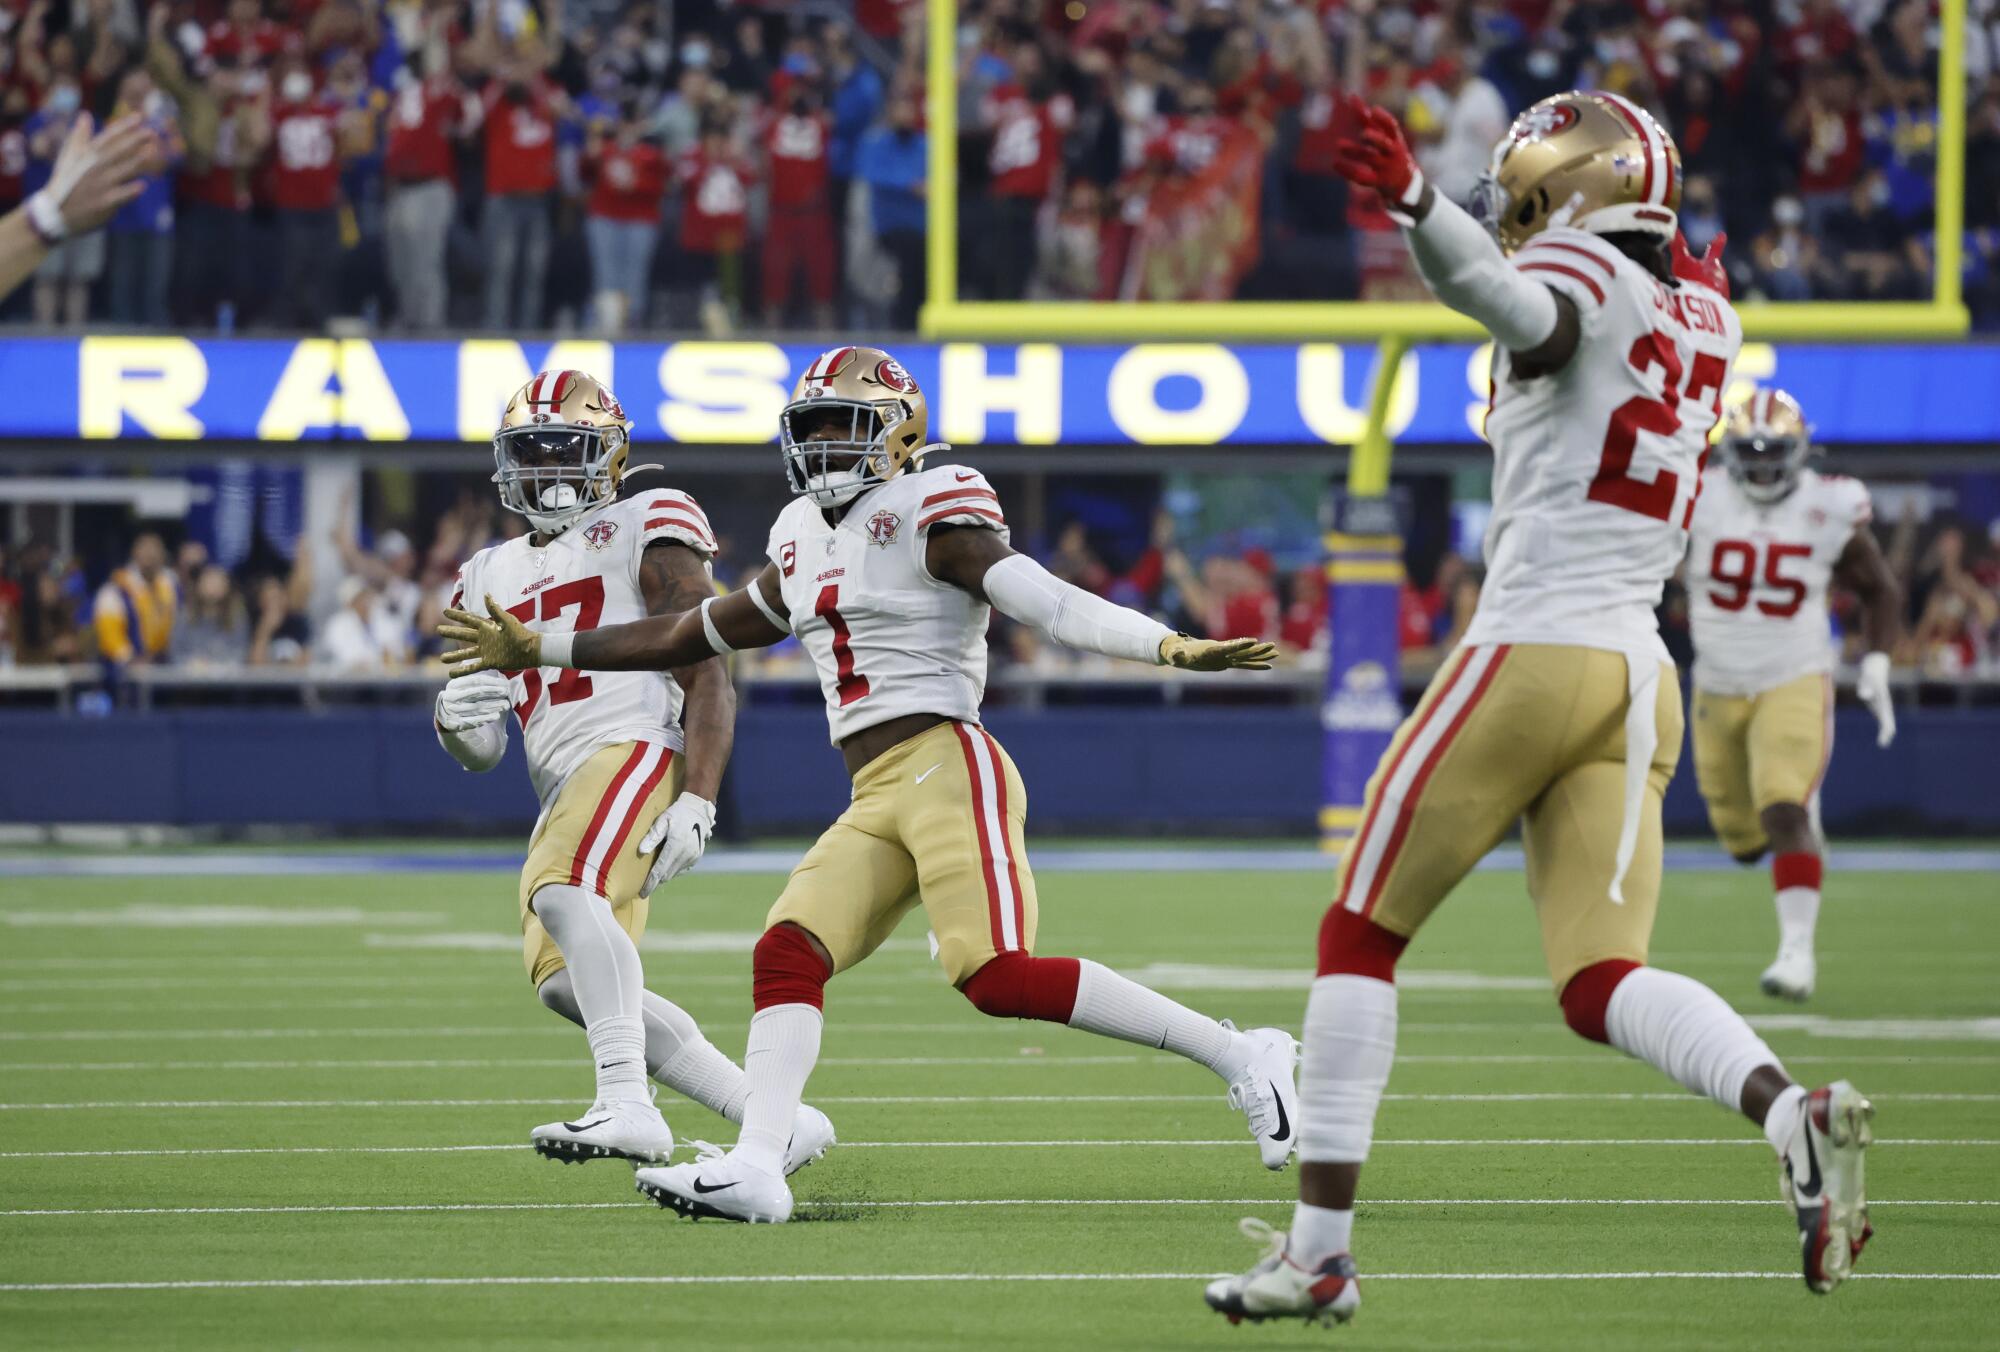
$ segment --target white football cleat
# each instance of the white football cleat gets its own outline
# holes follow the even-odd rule
[[[651,1101],[636,1100],[599,1101],[573,1120],[541,1125],[531,1131],[531,1141],[538,1154],[565,1163],[578,1163],[601,1158],[621,1158],[643,1163],[665,1163],[675,1146],[672,1131]]]
[[[1760,989],[1768,996],[1803,1002],[1813,994],[1816,976],[1816,961],[1810,944],[1800,945],[1783,945],[1776,959],[1763,973],[1760,979]]]
[[[1826,1294],[1848,1276],[1866,1241],[1872,1236],[1865,1196],[1863,1151],[1872,1141],[1873,1104],[1844,1079],[1809,1092],[1783,1158],[1781,1193],[1795,1211],[1799,1228],[1805,1279],[1812,1292]]]
[[[785,1175],[789,1177],[821,1158],[836,1142],[834,1126],[828,1117],[818,1109],[801,1104],[797,1112],[793,1133],[786,1154]]]
[[[1258,1028],[1243,1033],[1257,1048],[1246,1068],[1229,1084],[1228,1099],[1230,1106],[1244,1113],[1266,1168],[1275,1171],[1286,1167],[1297,1141],[1299,1119],[1295,1076],[1299,1052],[1297,1040],[1278,1028]]]
[[[793,1200],[789,1186],[781,1176],[746,1164],[737,1154],[713,1155],[688,1164],[664,1168],[643,1168],[635,1172],[636,1188],[661,1206],[691,1218],[710,1217],[748,1223],[784,1223],[792,1216]]]
[[[1348,1322],[1360,1304],[1356,1267],[1351,1255],[1343,1253],[1328,1258],[1311,1270],[1300,1267],[1285,1254],[1287,1235],[1259,1219],[1244,1217],[1238,1224],[1244,1236],[1266,1247],[1263,1259],[1246,1273],[1209,1282],[1203,1295],[1210,1307],[1227,1316],[1231,1323],[1290,1318],[1323,1325]]]

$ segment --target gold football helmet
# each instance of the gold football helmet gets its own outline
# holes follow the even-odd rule
[[[1730,476],[1750,500],[1764,504],[1780,501],[1795,489],[1801,472],[1817,449],[1812,442],[1812,429],[1795,397],[1776,387],[1760,387],[1730,410],[1716,452]]]
[[[1474,193],[1473,209],[1510,253],[1550,225],[1569,225],[1599,234],[1630,231],[1673,238],[1682,189],[1680,154],[1670,135],[1642,108],[1620,95],[1598,91],[1573,91],[1541,100],[1519,115],[1493,153],[1491,164]]]
[[[823,353],[808,366],[780,417],[780,439],[791,490],[825,508],[844,504],[869,488],[888,480],[927,449],[928,415],[926,398],[902,364],[880,348],[846,345]]]
[[[540,372],[511,397],[493,441],[496,471],[492,478],[507,509],[526,516],[539,531],[559,533],[589,511],[614,499],[626,470],[629,451],[629,425],[619,401],[602,383],[586,373],[567,369]]]

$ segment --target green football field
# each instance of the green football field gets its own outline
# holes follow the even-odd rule
[[[1771,1153],[1751,1126],[1562,1027],[1517,873],[1475,874],[1403,960],[1401,1049],[1355,1229],[1365,1305],[1344,1330],[1228,1326],[1201,1304],[1201,1281],[1257,1257],[1235,1230],[1244,1214],[1284,1224],[1294,1175],[1268,1173],[1212,1076],[1166,1055],[1042,1025],[984,1020],[929,962],[920,914],[872,961],[829,987],[824,1057],[807,1095],[834,1117],[843,1144],[795,1180],[800,1218],[784,1228],[684,1222],[638,1198],[624,1165],[555,1166],[525,1148],[528,1128],[586,1106],[593,1083],[582,1033],[539,1008],[520,970],[511,875],[484,871],[257,874],[235,873],[0,879],[0,1346],[352,1347],[1265,1348],[1349,1344],[1373,1348],[1992,1348],[2000,1303],[2000,892],[1991,873],[1840,873],[1830,876],[1818,999],[1802,1010],[1757,995],[1773,927],[1761,873],[1672,873],[1653,960],[1703,978],[1749,1013],[1802,1081],[1851,1077],[1878,1105],[1870,1177],[1876,1233],[1857,1279],[1826,1299],[1806,1292]],[[1041,952],[1088,954],[1238,1024],[1299,1025],[1327,881],[1322,872],[1071,872],[1043,869]],[[749,1013],[748,951],[778,877],[706,870],[657,897],[646,955],[649,984],[689,1007],[723,1049],[739,1054]],[[661,1102],[680,1139],[732,1140],[728,1124],[663,1092]]]

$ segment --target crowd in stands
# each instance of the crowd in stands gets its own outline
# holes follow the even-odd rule
[[[98,553],[95,571],[37,538],[0,543],[0,667],[98,663],[113,682],[137,665],[226,673],[248,668],[294,668],[362,675],[418,669],[434,676],[440,643],[432,632],[464,558],[523,529],[478,483],[445,482],[423,496],[442,511],[400,514],[388,506],[398,495],[377,494],[370,512],[341,511],[341,521],[373,518],[362,542],[347,525],[328,533],[318,556],[334,575],[317,579],[302,539],[272,539],[279,526],[260,522],[248,547],[213,529],[138,530],[122,554]],[[1137,499],[1117,505],[1127,527],[1108,530],[1062,514],[1059,494],[1048,538],[1014,537],[1059,576],[1111,600],[1146,611],[1184,632],[1216,638],[1259,636],[1279,641],[1286,666],[1324,664],[1329,614],[1315,531],[1294,532],[1298,539],[1205,526],[1201,496],[1167,493],[1149,506]],[[1906,637],[1896,663],[1929,679],[2000,678],[2000,519],[1984,524],[1933,505],[1919,510],[1920,492],[1904,492],[1876,530],[1904,593]],[[1397,636],[1406,673],[1425,674],[1460,640],[1479,598],[1479,566],[1447,548],[1426,548],[1423,529],[1413,533]],[[1057,677],[1100,674],[1109,663],[1045,645],[1039,635],[996,616],[991,634],[996,669]],[[717,577],[742,586],[761,568],[761,530],[731,530],[732,517],[751,522],[754,505],[709,497],[710,514],[723,525]],[[1684,665],[1691,659],[1684,594],[1672,583],[1660,619],[1669,648]],[[738,660],[746,670],[805,677],[809,670],[794,642]],[[1860,656],[1851,599],[1837,593],[1829,639],[1850,663]]]
[[[796,16],[785,6],[605,0],[8,0],[0,5],[0,209],[46,181],[56,145],[75,116],[140,113],[155,126],[168,162],[106,231],[61,247],[14,310],[40,323],[312,329],[348,316],[389,328],[541,329],[866,323],[912,328],[921,280],[922,132],[917,114],[922,8],[878,0]]]
[[[1241,0],[1104,0],[1053,7],[1030,0],[978,0],[960,7],[961,161],[963,214],[980,241],[962,279],[973,292],[994,298],[1412,298],[1422,291],[1373,195],[1350,195],[1331,163],[1336,95],[1352,90],[1397,112],[1432,182],[1465,202],[1516,109],[1575,86],[1614,90],[1648,106],[1675,132],[1685,160],[1684,225],[1696,252],[1726,229],[1737,292],[1780,300],[1916,299],[1930,294],[1939,25],[1934,0],[1352,0],[1308,6]],[[1989,0],[1974,0],[1967,56],[1974,111],[1967,228],[1969,290],[1999,320],[2000,82],[1993,79],[2000,15]]]
[[[156,125],[169,162],[105,232],[63,245],[13,311],[41,323],[310,328],[350,315],[386,328],[911,327],[922,295],[925,218],[924,5],[896,0],[805,6],[660,0],[7,0],[0,4],[0,209],[38,187],[71,118],[138,111]],[[1648,105],[1676,132],[1686,160],[1685,226],[1697,251],[1725,228],[1738,291],[1788,301],[1928,295],[1937,110],[1937,0],[1092,0],[961,0],[956,38],[961,294],[992,299],[1411,298],[1421,289],[1376,202],[1348,192],[1330,164],[1335,96],[1350,89],[1397,111],[1436,184],[1465,198],[1515,109],[1570,86],[1608,87]],[[2000,0],[1971,0],[1966,287],[1982,318],[2000,323]]]

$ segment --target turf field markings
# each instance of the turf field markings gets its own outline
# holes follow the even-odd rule
[[[545,1095],[528,1097],[331,1099],[221,1099],[0,1102],[0,1112],[154,1110],[252,1110],[557,1107],[573,1102],[574,1096]],[[816,1104],[857,1106],[1051,1104],[1141,1104],[1214,1103],[1222,1100],[1217,1094],[1061,1094],[813,1095]],[[1682,1092],[1541,1092],[1497,1093],[1389,1093],[1384,1101],[1432,1104],[1476,1104],[1566,1102],[1663,1102],[1712,1107],[1708,1099]],[[2000,1103],[2000,1093],[1893,1093],[1870,1095],[1882,1102]],[[573,1069],[575,1061],[556,1063]]]
[[[524,1142],[497,1144],[375,1146],[306,1146],[0,1151],[0,1159],[27,1159],[269,1155],[424,1154],[530,1150],[530,1144]],[[1187,1148],[1242,1148],[1243,1137],[1219,1139],[1157,1138],[1146,1139],[1088,1138],[1021,1140],[941,1140],[841,1141],[839,1149],[982,1149]],[[1507,1148],[1526,1147],[1570,1148],[1587,1147],[1769,1147],[1760,1137],[1723,1138],[1424,1138],[1376,1139],[1374,1145],[1384,1147]],[[2000,1138],[1877,1138],[1875,1146],[1957,1148],[2000,1146]]]
[[[605,1202],[448,1203],[422,1204],[314,1204],[239,1206],[28,1208],[0,1210],[0,1217],[29,1218],[215,1215],[465,1213],[625,1210],[651,1215],[658,1207],[649,1201]],[[1288,1198],[986,1198],[841,1201],[836,1199],[804,1200],[797,1204],[801,1210],[908,1210],[1061,1206],[1127,1208],[1176,1207],[1264,1207],[1290,1205]],[[1362,1198],[1359,1207],[1442,1207],[1461,1206],[1514,1207],[1568,1206],[1621,1208],[1637,1206],[1774,1208],[1783,1204],[1774,1198],[1683,1199],[1671,1198]],[[2000,1207],[2000,1200],[1922,1199],[1896,1200],[1870,1197],[1869,1207]]]
[[[1212,1272],[923,1273],[554,1275],[425,1277],[413,1276],[22,1283],[0,1283],[0,1293],[63,1293],[198,1290],[242,1290],[610,1286],[697,1286],[851,1284],[1039,1283],[1203,1281],[1231,1274]],[[1745,1280],[1799,1282],[1797,1271],[1682,1271],[1602,1272],[1469,1272],[1367,1273],[1367,1281],[1532,1281]],[[1948,1272],[1852,1272],[1847,1281],[2000,1282],[2000,1273]]]
[[[127,1061],[121,1062],[0,1062],[0,1072],[77,1072],[102,1073],[159,1070],[440,1069],[556,1068],[573,1070],[583,1063],[581,1056],[557,1058],[364,1059]],[[822,1057],[816,1064],[821,1067],[873,1067],[946,1066],[1019,1067],[1129,1065],[1145,1063],[1168,1064],[1164,1059],[1153,1055],[1051,1056],[1025,1052],[1012,1056],[956,1057]]]
[[[180,905],[134,903],[113,907],[70,905],[52,909],[0,909],[0,924],[17,927],[172,929],[341,927],[367,925],[435,925],[447,922],[450,916],[436,911],[377,910],[351,906],[286,906],[222,904]],[[512,947],[521,947],[517,936]]]

